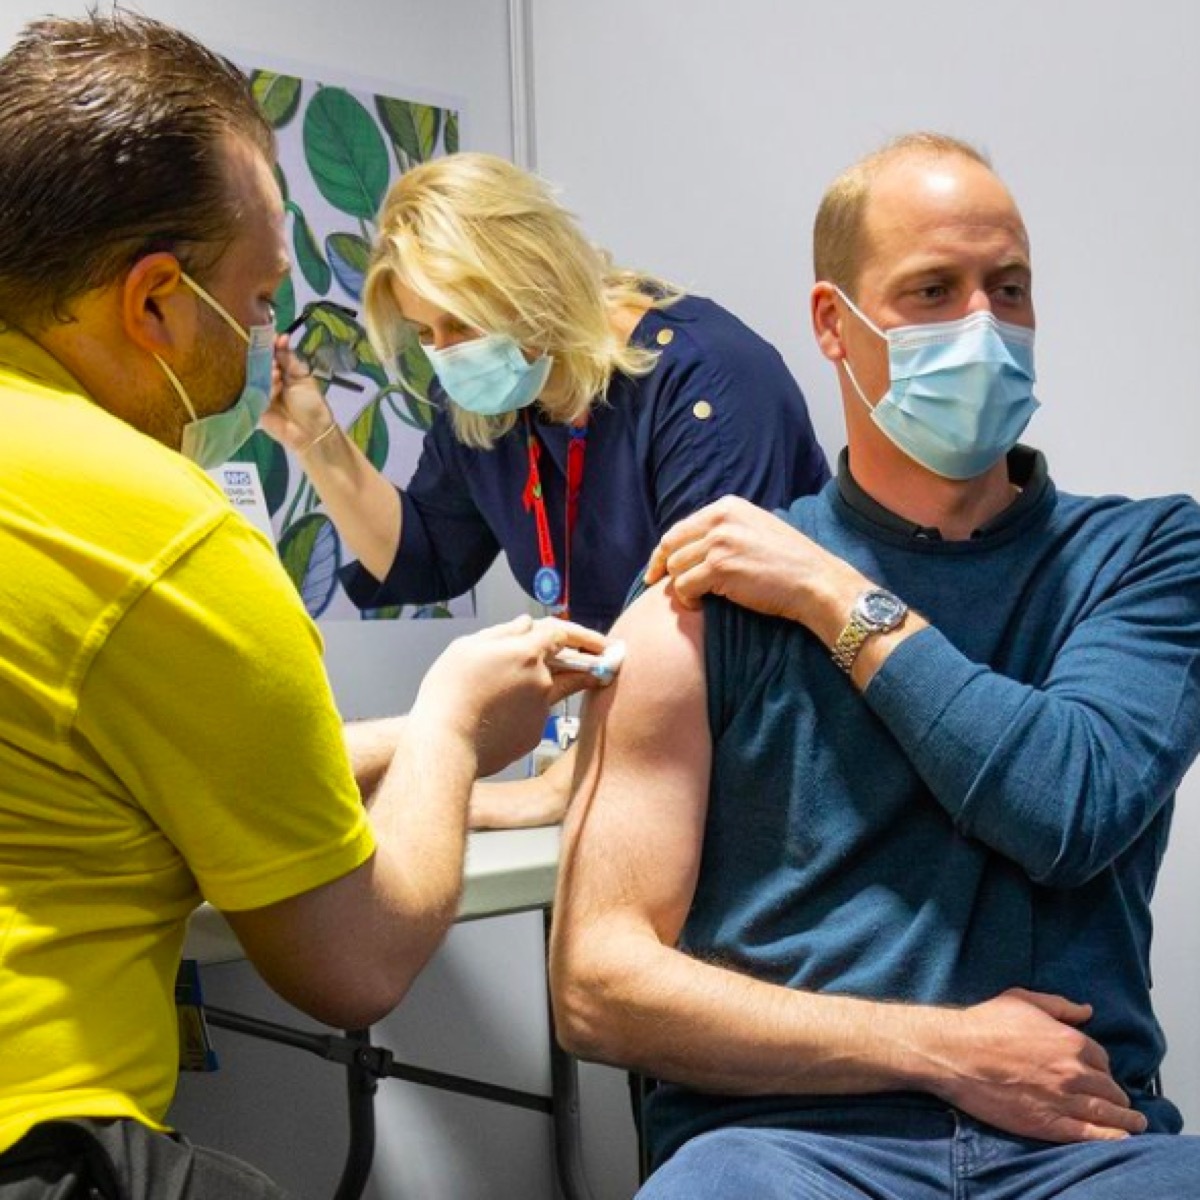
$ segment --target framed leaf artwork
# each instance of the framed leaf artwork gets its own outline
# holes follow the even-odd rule
[[[427,393],[432,371],[416,345],[405,351],[403,382],[395,364],[383,363],[368,340],[359,309],[378,213],[391,184],[414,165],[459,149],[459,109],[353,90],[257,68],[249,72],[255,97],[277,135],[279,154],[276,172],[284,203],[293,268],[276,294],[278,330],[296,326],[292,344],[327,384],[327,398],[338,421],[376,468],[398,485],[408,482],[434,414]],[[234,458],[256,466],[281,559],[311,615],[325,619],[392,619],[474,615],[474,595],[430,605],[404,606],[361,612],[346,598],[337,573],[350,557],[340,535],[293,456],[259,430]]]

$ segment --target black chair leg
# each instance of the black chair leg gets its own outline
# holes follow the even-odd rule
[[[347,1156],[334,1200],[359,1200],[366,1186],[374,1159],[376,1135],[374,1097],[378,1087],[378,1075],[366,1065],[368,1060],[360,1057],[370,1046],[370,1030],[346,1031],[346,1039],[363,1049],[347,1067],[349,1138]]]
[[[636,1134],[638,1162],[638,1180],[640,1185],[647,1180],[651,1172],[650,1156],[645,1131],[645,1100],[656,1085],[656,1079],[631,1071],[628,1076],[631,1105]]]

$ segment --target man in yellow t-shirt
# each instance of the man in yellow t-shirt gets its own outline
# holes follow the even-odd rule
[[[472,783],[534,745],[550,704],[586,677],[553,675],[547,659],[565,643],[596,650],[604,640],[560,623],[522,620],[455,642],[428,673],[410,716],[342,729],[323,670],[319,637],[267,542],[236,514],[201,469],[224,462],[252,430],[278,380],[271,299],[289,266],[270,134],[241,75],[188,37],[148,19],[122,14],[33,23],[0,62],[0,859],[0,1198],[92,1194],[169,1199],[279,1195],[257,1171],[188,1144],[161,1124],[176,1083],[177,1039],[172,989],[188,914],[204,899],[223,909],[260,973],[286,998],[317,1018],[349,1028],[371,1023],[397,1003],[454,918]]]

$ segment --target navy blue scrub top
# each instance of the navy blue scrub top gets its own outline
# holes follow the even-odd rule
[[[614,375],[603,401],[591,408],[584,472],[570,562],[571,619],[607,632],[660,537],[673,523],[725,494],[739,494],[769,509],[783,507],[799,495],[819,491],[830,475],[825,455],[816,440],[803,395],[777,351],[734,316],[708,299],[688,295],[666,308],[646,311],[630,340],[662,352],[652,372],[641,378]],[[524,420],[487,451],[465,446],[455,438],[441,389],[434,383],[433,396],[443,404],[428,432],[414,477],[402,494],[401,548],[382,583],[355,562],[341,573],[349,596],[359,608],[429,603],[466,593],[503,551],[519,584],[532,595],[533,577],[541,565],[534,514],[522,504],[529,470]],[[563,570],[568,427],[543,420],[534,406],[532,428],[543,446],[539,464],[556,563]]]

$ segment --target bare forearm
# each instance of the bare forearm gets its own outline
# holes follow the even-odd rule
[[[348,545],[368,572],[378,579],[385,578],[395,558],[401,537],[402,511],[399,496],[394,486],[375,468],[346,434],[339,431],[317,443],[301,457],[303,467],[335,525]]]
[[[347,727],[346,738],[356,769],[380,777],[368,802],[369,819],[375,832],[376,852],[358,868],[330,882],[262,909],[227,914],[255,965],[271,985],[294,1004],[320,1020],[352,1029],[372,1024],[399,1003],[454,919],[460,890],[465,838],[465,813],[476,766],[473,745],[430,722],[410,719],[366,722]],[[296,955],[295,945],[305,945],[307,955]],[[379,757],[386,755],[388,766],[380,772]]]
[[[401,729],[395,755],[370,803],[370,818],[377,838],[379,859],[389,876],[386,892],[392,909],[387,915],[395,944],[390,952],[400,955],[414,976],[439,943],[456,916],[461,889],[466,838],[468,804],[477,765],[472,748],[461,739],[410,719]]]
[[[390,765],[405,724],[404,716],[380,719],[349,722],[344,726],[343,733],[354,776],[365,803],[372,804],[375,793]]]
[[[518,828],[554,824],[562,820],[568,806],[573,770],[576,756],[572,748],[558,757],[541,775],[515,780],[484,780],[475,785],[470,808],[470,826],[474,829]]]
[[[644,936],[615,951],[606,967],[602,958],[572,972],[568,932],[556,941],[554,962],[559,1035],[575,1053],[624,1065],[701,1090],[749,1095],[776,1094],[861,1095],[894,1090],[923,1091],[1009,1133],[1054,1142],[1113,1139],[1144,1131],[1146,1122],[1111,1076],[1106,1051],[1077,1028],[1091,1016],[1091,1007],[1061,997],[1013,989],[968,1008],[917,1006],[805,992],[765,983],[695,960]]]
[[[806,1093],[817,1094],[859,1094],[910,1088],[929,1090],[935,1072],[920,1045],[934,1035],[938,1011],[797,991],[756,980],[694,959],[649,940],[639,939],[636,950],[627,950],[607,969],[598,964],[572,978],[556,961],[556,1009],[561,1037],[582,1056],[621,1064],[698,1089],[738,1094]]]

